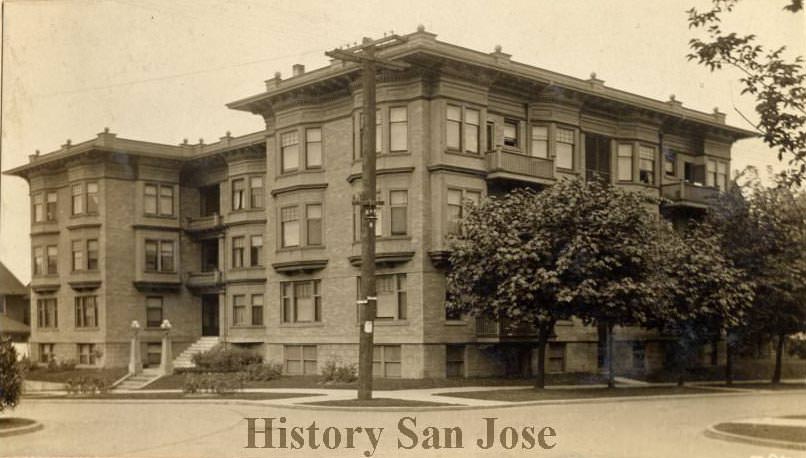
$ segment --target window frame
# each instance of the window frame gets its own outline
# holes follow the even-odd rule
[[[617,174],[617,180],[620,182],[633,182],[635,174],[635,147],[634,143],[622,142],[617,142],[616,153],[617,158],[616,162]],[[622,178],[622,159],[625,159],[629,157],[629,178]],[[629,147],[629,155],[622,154],[622,147]]]
[[[250,295],[250,321],[252,326],[258,326],[262,327],[265,326],[264,308],[265,302],[265,298],[263,293],[258,293]],[[260,300],[258,305],[255,300],[258,296]],[[259,320],[256,320],[256,317],[259,317]]]
[[[278,135],[279,143],[279,155],[280,165],[279,169],[281,175],[296,172],[301,170],[301,150],[299,129],[294,129],[283,132]],[[294,148],[296,151],[296,164],[293,168],[287,166],[286,153],[289,148]],[[291,139],[292,134],[296,142],[285,144],[287,138]]]
[[[638,170],[639,174],[638,178],[638,182],[645,185],[653,186],[657,185],[657,167],[658,163],[657,158],[657,149],[654,145],[642,144],[638,144]],[[644,168],[645,161],[651,163],[651,169]],[[649,179],[645,181],[644,176],[649,177]]]
[[[39,360],[38,358],[39,363],[45,364],[55,360],[55,352],[54,354],[55,344],[53,343],[38,343]],[[47,351],[44,350],[47,349]]]
[[[312,203],[314,202],[304,204],[305,212],[304,216],[305,246],[314,246],[319,247],[324,246],[324,208],[321,202]],[[319,225],[318,230],[319,243],[311,243],[311,237],[312,229],[317,229],[312,226],[312,222],[318,222]],[[311,217],[309,211],[313,207],[319,207],[319,217]],[[302,241],[301,236],[299,241]]]
[[[86,262],[86,271],[98,271],[99,267],[100,247],[98,239],[86,239],[86,254],[85,258]],[[90,249],[92,243],[96,244],[94,250]],[[90,255],[94,252],[94,256]]]
[[[445,235],[454,234],[458,228],[459,221],[464,217],[468,201],[472,201],[472,199],[468,199],[467,194],[478,194],[479,200],[479,204],[484,198],[483,191],[479,189],[448,186],[445,195]],[[454,203],[450,203],[449,198],[451,191],[456,191],[460,192],[460,202],[458,206]],[[452,221],[450,209],[452,207],[459,207],[459,216],[456,221]]]
[[[390,236],[395,237],[409,236],[409,226],[408,209],[409,201],[408,194],[408,189],[388,189],[389,201],[389,220]],[[402,232],[395,230],[395,224],[396,220],[395,215],[395,210],[403,210],[403,221],[402,223],[404,228]],[[405,196],[403,204],[395,203],[393,197],[396,193]]]
[[[250,264],[249,262],[250,267],[263,267],[263,235],[261,234],[249,235]],[[260,243],[256,245],[254,241],[259,240]]]
[[[309,344],[287,344],[283,346],[284,354],[283,363],[283,370],[286,375],[318,375],[318,346]],[[300,371],[293,371],[289,370],[289,362],[299,362]],[[314,358],[306,357],[306,348],[310,350],[312,347]],[[309,367],[305,364],[311,362],[313,362],[313,368],[310,374],[306,367]],[[293,350],[298,350],[298,355],[293,355]],[[292,358],[292,356],[298,356],[298,358]]]
[[[555,164],[555,166],[559,169],[572,171],[577,169],[577,162],[576,158],[577,154],[579,140],[578,129],[574,127],[568,127],[560,125],[555,125],[553,129],[550,128],[549,137],[553,137],[554,145],[554,152],[553,157]],[[559,145],[570,145],[570,159],[571,163],[569,168],[560,164],[559,158],[561,157]],[[565,131],[570,132],[571,142],[563,141],[560,140],[561,137],[560,132]]]
[[[147,328],[155,329],[160,328],[165,316],[164,309],[164,297],[160,296],[147,296],[145,302],[146,314],[146,318],[145,322]],[[155,322],[149,319],[149,310],[159,310],[159,320],[154,324]],[[159,307],[155,306],[149,301],[154,300],[159,300]]]
[[[265,208],[265,179],[264,175],[250,175],[248,178],[249,200],[249,209],[261,209]],[[260,186],[254,186],[255,180],[260,180]]]
[[[536,123],[530,124],[530,141],[529,156],[545,159],[550,159],[551,155],[550,146],[551,132],[551,128],[550,124]],[[545,143],[545,155],[539,155],[535,154],[535,142],[540,143]],[[545,129],[545,138],[540,138],[535,136],[536,132],[536,129]]]
[[[87,263],[85,255],[86,245],[84,240],[71,240],[71,272],[79,272],[87,270]],[[78,247],[78,250],[75,248]]]
[[[58,275],[58,245],[47,245],[44,252],[45,260],[44,266],[46,275]],[[50,250],[53,249],[54,253],[52,255]]]
[[[38,246],[32,246],[32,276],[36,276],[45,275],[47,270],[45,262],[45,247],[40,245]]]
[[[304,128],[305,137],[304,154],[304,170],[316,170],[324,168],[324,143],[323,130],[321,126],[310,126]],[[311,165],[311,145],[318,145],[318,164]],[[319,140],[310,140],[309,134],[314,131],[319,131]]]
[[[247,322],[246,317],[247,309],[246,298],[246,294],[234,294],[231,296],[232,300],[232,326],[245,326]],[[240,317],[238,316],[240,311]]]
[[[522,149],[521,148],[521,121],[513,118],[504,118],[503,127],[502,145],[507,148],[518,150]],[[507,137],[506,132],[508,125],[514,125],[514,137]],[[507,139],[514,139],[514,144],[507,144]]]
[[[99,327],[98,306],[97,295],[79,295],[74,297],[74,328],[79,329],[96,329]],[[92,313],[88,313],[91,309]]]
[[[43,193],[45,193],[45,222],[53,222],[57,221],[58,217],[58,191],[48,190]],[[53,200],[51,200],[51,196],[53,196]]]
[[[77,357],[78,364],[83,365],[96,365],[96,353],[95,348],[96,344],[92,343],[77,343],[77,351],[78,359]],[[84,350],[88,350],[85,352]],[[86,356],[86,360],[84,359]]]
[[[46,207],[46,192],[42,191],[32,193],[31,198],[32,207],[31,212],[31,218],[33,223],[41,223],[46,222],[45,216],[46,212],[45,205]]]
[[[377,377],[388,378],[402,378],[403,373],[402,368],[402,362],[403,358],[402,351],[402,345],[374,345],[373,350],[373,375]],[[397,367],[398,375],[389,375],[388,370],[389,366]],[[388,354],[394,348],[398,354],[398,359],[392,359]]]
[[[280,225],[280,233],[278,239],[280,242],[280,248],[298,248],[302,246],[301,233],[301,224],[299,212],[300,204],[296,204],[285,206],[279,208],[280,217],[278,218]],[[290,244],[288,239],[296,232],[296,244]],[[289,229],[296,223],[296,231]],[[293,209],[293,215],[291,212]]]
[[[408,105],[393,105],[395,106],[388,106],[387,127],[389,134],[389,153],[392,154],[397,153],[397,154],[409,152],[409,147],[408,112]],[[395,128],[403,130],[403,139],[404,147],[401,149],[396,149],[394,143],[394,134],[396,130]],[[404,115],[404,119],[395,121],[392,114],[394,110],[401,110]]]
[[[37,328],[44,329],[58,329],[58,297],[41,297],[37,298]]]
[[[176,273],[177,269],[176,248],[176,241],[168,239],[155,239],[149,238],[144,240],[144,271],[148,273]],[[164,264],[165,253],[163,249],[163,245],[169,245],[171,248],[171,269],[167,269],[163,264]],[[156,249],[155,254],[155,261],[153,270],[149,268],[149,245],[153,245]]]
[[[483,122],[482,109],[477,107],[466,104],[448,103],[446,105],[444,118],[445,124],[445,147],[447,151],[451,152],[478,156],[482,155],[481,144],[482,146],[482,127],[487,125]],[[475,135],[475,150],[468,149],[469,141],[472,133],[467,129],[473,126]],[[456,134],[458,145],[452,145],[448,142],[450,137],[449,131],[453,129],[457,130]],[[475,124],[469,120],[468,111],[476,112],[477,120]],[[450,117],[451,109],[459,109],[459,115],[457,120]]]
[[[246,267],[245,260],[246,237],[243,235],[236,235],[231,237],[231,254],[230,265],[232,269],[241,269]]]
[[[281,306],[281,323],[302,323],[309,324],[322,322],[322,298],[321,279],[309,279],[307,280],[301,280],[280,282]],[[297,293],[297,287],[310,282],[311,292],[311,298],[313,309],[313,320],[299,320],[298,303],[299,297]],[[287,288],[289,288],[290,295],[287,295]]]

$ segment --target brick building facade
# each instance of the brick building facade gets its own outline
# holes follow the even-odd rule
[[[295,65],[293,77],[266,80],[266,91],[228,105],[264,117],[266,130],[211,143],[169,145],[122,139],[106,130],[91,140],[30,158],[30,163],[7,172],[27,179],[32,196],[32,350],[37,360],[76,359],[81,365],[123,366],[127,360],[131,321],[141,322],[144,362],[159,363],[159,322],[171,320],[173,345],[178,353],[205,335],[256,349],[294,375],[316,373],[327,361],[357,362],[358,336],[356,301],[359,282],[360,252],[357,213],[352,201],[361,184],[362,93],[358,67],[337,61],[309,73]],[[376,326],[376,374],[391,377],[437,377],[529,373],[534,339],[527,330],[510,330],[497,323],[447,315],[444,306],[449,234],[461,216],[463,203],[521,186],[547,187],[560,178],[599,175],[619,186],[670,199],[662,214],[679,222],[703,212],[708,198],[727,186],[731,144],[752,134],[727,125],[723,114],[692,111],[673,99],[663,102],[610,88],[594,75],[586,81],[518,63],[500,50],[484,53],[441,42],[421,28],[400,44],[383,49],[382,57],[411,63],[406,72],[379,72],[377,89],[378,187],[383,206],[377,232],[379,316]],[[598,330],[571,321],[559,324],[549,348],[549,371],[593,372],[601,362]],[[620,329],[616,336],[617,367],[651,370],[663,364],[662,339],[638,329]]]

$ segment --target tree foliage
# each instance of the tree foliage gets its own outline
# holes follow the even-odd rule
[[[9,338],[2,338],[0,341],[0,413],[7,408],[14,408],[18,403],[22,391],[23,379],[23,375],[20,365],[17,360],[17,353]]]
[[[780,160],[788,157],[790,169],[787,173],[788,180],[799,185],[806,179],[806,128],[806,72],[804,72],[802,55],[787,61],[784,46],[771,49],[759,44],[754,34],[740,34],[723,30],[722,18],[736,7],[740,0],[713,0],[710,9],[702,11],[692,7],[688,12],[689,28],[704,30],[704,38],[692,38],[689,43],[692,51],[688,56],[689,60],[695,60],[713,71],[729,66],[739,70],[744,75],[739,79],[743,86],[742,93],[755,97],[755,108],[760,121],[755,125],[766,144],[777,151]],[[803,0],[788,0],[783,8],[793,13],[797,13],[803,10]]]

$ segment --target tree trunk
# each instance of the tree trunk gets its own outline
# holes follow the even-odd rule
[[[543,324],[537,326],[538,332],[538,365],[534,388],[536,389],[545,389],[545,371],[546,351],[547,343],[553,329],[553,323]]]
[[[776,346],[775,366],[772,381],[773,384],[777,384],[781,382],[782,362],[782,358],[786,334],[782,333],[778,337],[777,348]]]
[[[734,346],[732,341],[733,337],[729,332],[726,337],[726,355],[725,378],[725,383],[729,386],[733,384],[733,360]]]
[[[608,388],[615,388],[615,376],[613,366],[614,347],[613,336],[614,323],[608,321],[607,326],[607,354],[606,352],[608,371]]]

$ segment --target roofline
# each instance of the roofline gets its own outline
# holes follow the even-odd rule
[[[663,101],[606,86],[593,75],[591,79],[585,80],[527,64],[511,60],[509,55],[502,52],[498,49],[492,53],[486,53],[457,45],[437,40],[436,35],[421,30],[404,36],[405,42],[383,48],[378,52],[379,56],[389,59],[399,59],[419,53],[425,53],[454,60],[464,58],[463,62],[468,62],[481,67],[506,73],[545,84],[559,86],[586,95],[610,99],[621,103],[721,129],[729,132],[739,138],[746,138],[760,136],[757,132],[729,125],[716,117],[725,115],[718,113],[709,113],[683,107],[681,103],[673,100]],[[276,89],[269,89],[262,93],[228,103],[227,108],[245,111],[254,111],[250,107],[254,104],[286,92],[294,90],[324,79],[337,77],[359,71],[359,66],[354,63],[337,63],[285,79],[268,80],[275,84]]]

